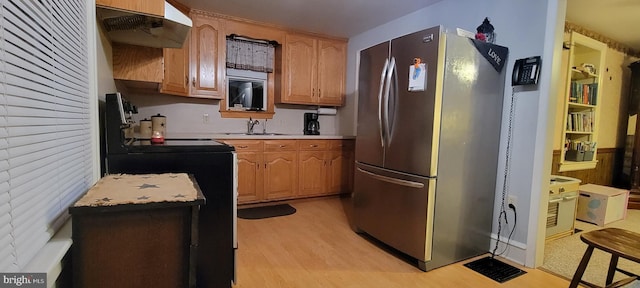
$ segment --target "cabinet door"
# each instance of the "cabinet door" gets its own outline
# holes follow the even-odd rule
[[[257,202],[263,199],[263,189],[264,185],[263,174],[264,169],[261,167],[262,153],[260,152],[242,152],[237,154],[238,162],[237,161],[238,169],[238,203],[242,204],[246,203]]]
[[[207,16],[194,14],[191,39],[191,67],[190,94],[194,96],[217,99],[221,99],[224,97],[223,72],[225,64],[225,52],[226,48],[225,35],[222,28],[221,21]]]
[[[301,151],[299,154],[299,187],[298,196],[311,196],[323,194],[326,189],[327,161],[325,159],[325,152],[321,151]]]
[[[328,157],[327,188],[326,194],[334,194],[345,193],[349,191],[350,175],[350,158],[349,152],[337,151],[330,151],[328,153]]]
[[[160,92],[168,94],[188,96],[189,94],[189,88],[190,44],[190,36],[188,36],[182,48],[163,48],[164,62],[164,76],[161,87]]]
[[[310,104],[315,102],[314,92],[317,66],[316,68],[316,48],[317,42],[314,38],[290,34],[286,36],[284,69],[283,73],[284,79],[284,93],[281,97],[281,102],[296,104]]]
[[[265,152],[264,155],[264,186],[264,191],[265,199],[269,200],[274,199],[290,198],[296,195],[298,179],[297,169],[297,154],[294,150],[293,152]]]
[[[318,62],[317,86],[318,104],[325,105],[342,105],[344,100],[344,95],[346,72],[346,43],[337,41],[321,40],[319,42],[317,64]]]

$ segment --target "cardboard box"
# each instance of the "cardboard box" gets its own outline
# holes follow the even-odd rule
[[[602,226],[615,221],[621,220],[626,218],[627,204],[629,191],[627,190],[592,184],[586,184],[579,187],[579,197],[576,218],[580,220]]]

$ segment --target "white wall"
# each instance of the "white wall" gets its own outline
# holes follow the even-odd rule
[[[525,90],[520,89],[516,94],[515,114],[510,155],[510,168],[508,176],[508,194],[514,195],[517,199],[518,224],[511,242],[514,246],[506,256],[517,262],[535,266],[536,237],[539,229],[538,218],[541,193],[547,186],[540,184],[549,180],[551,153],[550,146],[551,140],[547,141],[547,124],[555,109],[549,110],[550,89],[553,89],[552,73],[556,24],[559,6],[563,7],[567,4],[558,5],[558,0],[540,1],[514,0],[487,0],[483,1],[463,0],[444,0],[351,38],[349,42],[347,64],[347,97],[346,106],[339,111],[340,119],[340,133],[355,134],[357,106],[356,74],[357,66],[357,57],[360,50],[392,38],[441,24],[447,31],[459,28],[474,32],[485,17],[489,18],[497,34],[497,44],[508,47],[510,52],[506,75],[511,75],[513,63],[519,58],[541,55],[543,60],[540,83],[536,88]],[[511,100],[511,83],[505,79],[505,95],[497,191],[494,218],[497,218],[502,194],[503,173],[505,165],[506,143],[509,121],[508,117]],[[564,22],[564,10],[562,10],[560,22]],[[502,230],[502,235],[508,235],[507,231]],[[494,226],[494,233],[498,230]]]
[[[127,93],[126,98],[138,107],[138,114],[133,117],[139,126],[139,120],[150,117],[159,113],[167,118],[167,135],[180,133],[197,134],[209,134],[225,132],[246,132],[248,118],[221,118],[219,105],[220,101],[159,94],[139,94]],[[267,121],[267,132],[274,133],[303,134],[303,113],[308,112],[315,112],[318,107],[301,105],[276,105],[274,118]],[[320,131],[321,135],[335,135],[337,130],[337,115],[319,115]],[[262,131],[264,120],[259,118],[260,124],[256,126],[254,131]],[[208,114],[209,121],[205,123],[204,114]]]

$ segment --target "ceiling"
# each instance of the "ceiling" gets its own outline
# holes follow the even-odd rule
[[[245,0],[177,0],[178,2],[194,9],[216,12],[222,14],[274,24],[317,33],[348,38],[361,33],[422,8],[442,0],[308,0],[304,1],[298,0],[271,0],[267,1]]]
[[[264,22],[285,26],[307,31],[348,38],[442,0],[308,0],[304,1],[296,0],[271,0],[266,4],[260,1],[252,0],[176,0],[189,7]],[[639,27],[640,0],[567,0],[567,21],[571,22],[592,31],[596,32],[634,49],[640,52],[640,32],[630,33],[634,28]]]
[[[636,0],[567,0],[567,10],[566,21],[570,22],[602,35],[630,47],[636,51],[640,51],[640,31],[636,30],[640,25],[640,1]]]

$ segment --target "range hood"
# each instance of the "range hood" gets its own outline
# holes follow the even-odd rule
[[[161,48],[181,48],[192,26],[192,22],[188,17],[173,6],[165,1],[164,4],[164,17],[107,7],[100,6],[96,7],[97,17],[101,22],[109,38],[114,42],[124,43],[134,45]]]

